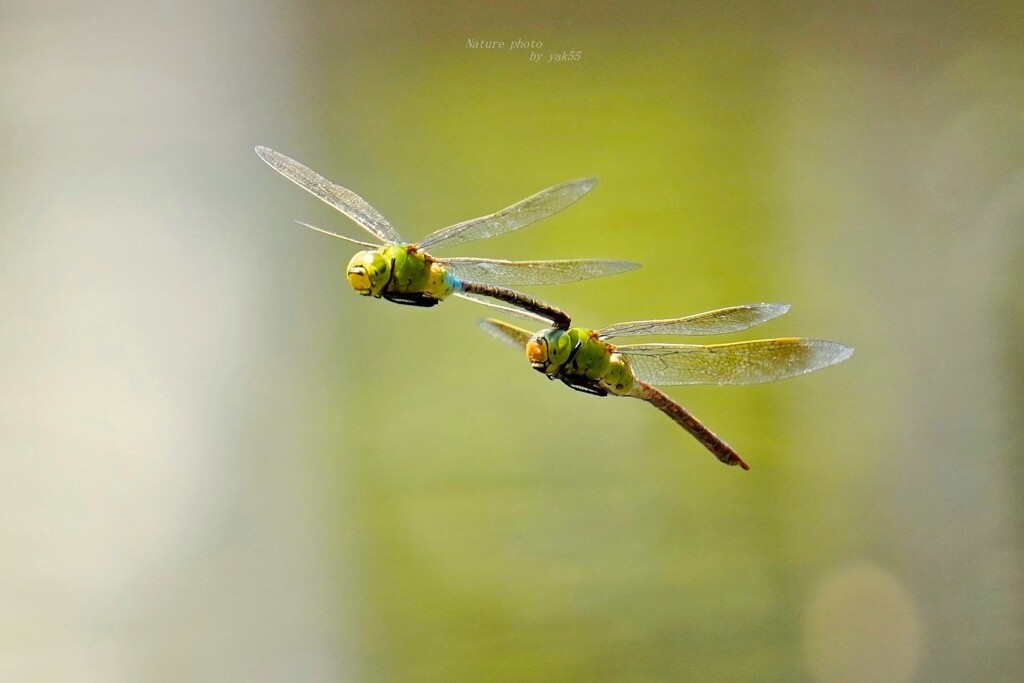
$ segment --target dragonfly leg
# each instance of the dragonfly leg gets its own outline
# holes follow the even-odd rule
[[[558,379],[574,390],[593,395],[600,396],[607,396],[608,392],[599,385],[596,381],[590,380],[583,380],[571,377],[561,377]]]
[[[680,405],[656,388],[644,382],[637,380],[630,395],[646,401],[656,407],[667,415],[694,437],[718,459],[726,465],[739,466],[746,471],[750,469],[736,451]]]
[[[387,281],[381,291],[381,296],[385,299],[394,303],[419,307],[431,307],[437,304],[440,300],[423,292],[392,292],[388,290],[394,280],[396,272],[396,259],[392,258],[391,260],[389,276]]]
[[[397,293],[385,292],[382,296],[387,300],[395,303],[420,307],[431,307],[439,303],[439,300],[424,293]]]
[[[563,311],[551,305],[516,291],[491,285],[462,281],[461,286],[462,292],[490,297],[516,306],[551,321],[553,327],[560,329],[568,329],[571,324],[571,317]]]

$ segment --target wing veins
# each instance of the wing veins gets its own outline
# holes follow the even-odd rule
[[[597,331],[598,335],[606,339],[617,337],[663,335],[676,335],[699,336],[723,334],[741,331],[760,324],[783,314],[789,310],[789,305],[773,303],[757,303],[730,307],[696,314],[680,318],[638,321],[614,324]]]
[[[306,166],[285,155],[268,148],[260,146],[255,149],[261,159],[282,175],[310,193],[341,212],[377,238],[385,242],[402,244],[406,242],[385,217],[364,199],[354,192],[330,181]]]
[[[616,351],[628,359],[637,378],[654,385],[693,385],[697,384],[742,385],[771,382],[808,373],[842,362],[852,355],[853,348],[834,341],[797,338],[779,338],[710,345],[658,344],[623,345],[616,347]]]
[[[293,221],[298,224],[311,229],[343,240],[351,243],[372,249],[377,249],[380,245],[361,241],[349,237],[336,232],[332,230],[316,226],[299,220]]]
[[[493,285],[537,285],[567,283],[621,273],[639,268],[639,264],[629,262],[591,259],[518,261],[474,258],[440,258],[435,260],[451,270],[452,274],[461,280]]]
[[[495,319],[480,319],[477,324],[487,333],[495,338],[521,350],[525,348],[528,341],[533,336],[532,332]]]
[[[597,183],[597,179],[588,178],[571,181],[549,188],[494,213],[465,221],[437,230],[417,243],[420,249],[440,248],[491,237],[515,230],[555,214],[571,205],[594,187]]]

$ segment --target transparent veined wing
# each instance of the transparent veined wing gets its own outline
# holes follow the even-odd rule
[[[402,244],[407,243],[401,236],[377,210],[357,194],[328,180],[309,168],[285,155],[265,147],[258,146],[255,151],[265,162],[281,174],[318,198],[340,211],[376,237],[385,242]]]
[[[486,306],[494,310],[523,319],[530,320],[541,324],[547,327],[551,325],[551,320],[526,310],[509,305],[498,304],[487,298],[477,294],[466,292],[454,292],[455,296]]]
[[[341,239],[345,241],[371,249],[376,249],[381,245],[369,243],[354,239],[329,229],[324,228],[312,225],[302,221],[296,220],[293,222],[316,231]]]
[[[701,336],[723,334],[740,331],[762,323],[785,313],[791,308],[788,304],[761,303],[737,306],[715,310],[675,319],[649,320],[621,323],[609,326],[597,331],[599,336],[606,339],[629,336],[674,335]]]
[[[564,209],[576,201],[597,184],[597,179],[587,178],[572,181],[547,189],[502,210],[492,214],[468,220],[433,232],[418,243],[419,248],[425,250],[466,243],[470,241],[492,237],[515,230],[552,215]]]
[[[656,344],[624,345],[616,347],[617,351],[627,357],[637,378],[654,385],[686,385],[701,384],[724,385],[743,385],[770,382],[804,374],[842,362],[852,355],[853,349],[846,345],[832,341],[796,338],[781,338],[712,345]]]
[[[524,329],[493,319],[483,319],[478,321],[478,325],[486,332],[495,338],[521,350],[525,349],[527,343],[534,333]]]
[[[459,280],[495,285],[536,285],[566,283],[620,273],[640,268],[639,264],[622,261],[596,260],[558,260],[512,261],[472,258],[443,258],[435,260],[443,265]]]

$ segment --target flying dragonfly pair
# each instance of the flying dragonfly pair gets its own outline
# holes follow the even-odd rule
[[[511,261],[471,258],[434,258],[426,250],[502,235],[559,212],[580,198],[597,184],[595,179],[582,179],[555,186],[497,212],[437,230],[416,244],[409,244],[376,209],[352,191],[331,182],[289,157],[264,147],[256,147],[257,154],[278,172],[346,215],[379,240],[379,245],[363,242],[323,228],[301,224],[368,249],[354,255],[347,269],[347,280],[358,293],[407,305],[430,307],[453,295],[550,326],[536,333],[493,319],[479,321],[487,333],[524,351],[532,368],[585,394],[635,397],[650,403],[674,420],[724,464],[750,468],[735,450],[654,385],[752,384],[776,381],[828,367],[851,357],[853,348],[833,341],[797,338],[783,338],[710,345],[670,344],[612,345],[608,339],[635,336],[674,335],[704,336],[737,332],[777,317],[790,309],[786,304],[756,304],[732,307],[674,319],[621,323],[597,330],[571,326],[571,318],[560,309],[505,286],[564,283],[623,272],[639,267],[635,263],[601,260]]]

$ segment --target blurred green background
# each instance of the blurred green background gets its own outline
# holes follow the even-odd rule
[[[1024,409],[1024,229],[1024,12],[1020,3],[699,3],[125,2],[0,4],[0,121],[5,157],[0,173],[0,666],[3,680],[699,681],[1017,681],[1024,666]],[[853,360],[819,374],[758,388],[675,388],[669,392],[745,455],[752,472],[723,467],[659,412],[637,401],[592,398],[549,383],[474,326],[485,309],[457,301],[427,311],[359,298],[342,275],[352,248],[291,223],[296,217],[362,237],[355,226],[269,170],[251,151],[257,143],[278,149],[365,196],[411,240],[578,176],[598,176],[602,184],[568,211],[520,232],[444,253],[505,258],[611,257],[643,262],[641,272],[535,291],[590,327],[761,301],[790,302],[792,312],[745,336],[823,336],[855,345]],[[466,40],[543,41],[539,50],[469,49]],[[561,51],[580,51],[580,61],[546,62]]]

